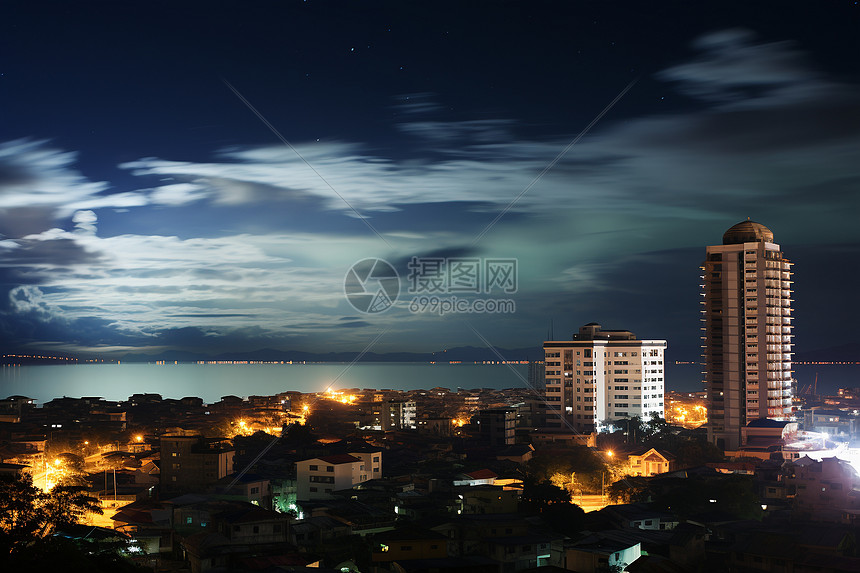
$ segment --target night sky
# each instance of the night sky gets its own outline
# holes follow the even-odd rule
[[[690,360],[699,356],[699,266],[707,244],[719,244],[726,228],[749,217],[770,227],[795,267],[795,341],[799,352],[859,341],[860,235],[860,5],[855,1],[811,2],[350,2],[126,2],[5,2],[0,9],[0,348],[110,356],[175,349],[212,353],[270,348],[318,351],[367,349],[377,352],[424,351],[488,343],[507,348],[540,346],[552,324],[559,340],[589,321],[669,341],[669,359]],[[343,279],[354,262],[376,256],[394,264],[406,289],[409,258],[517,259],[516,313],[439,315],[409,312],[406,292],[388,312],[364,314],[349,305]]]

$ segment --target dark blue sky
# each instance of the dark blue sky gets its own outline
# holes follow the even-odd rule
[[[698,267],[706,244],[718,243],[725,229],[748,216],[768,225],[795,266],[797,351],[860,341],[853,295],[858,285],[860,148],[857,2],[658,3],[624,2],[108,2],[5,3],[0,9],[0,340],[3,348],[115,355],[172,348],[212,353],[269,347],[308,350],[362,350],[382,331],[372,351],[425,351],[482,343],[475,331],[499,347],[538,346],[552,321],[558,338],[591,321],[669,341],[673,359],[695,359],[699,345]],[[391,261],[408,287],[406,262],[413,256],[517,260],[516,313],[438,315],[410,312],[407,292],[385,313],[361,314],[344,295],[344,276],[354,262],[371,256]],[[227,86],[227,81],[289,142],[288,146]],[[597,116],[599,120],[581,139],[575,139]]]

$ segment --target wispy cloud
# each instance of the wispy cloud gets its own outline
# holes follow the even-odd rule
[[[26,339],[51,328],[76,341],[119,347],[137,344],[159,345],[170,336],[190,344],[246,337],[257,342],[304,341],[336,331],[342,347],[359,346],[366,326],[387,327],[394,338],[428,343],[458,332],[454,319],[408,315],[399,307],[382,316],[356,317],[343,296],[343,274],[356,259],[381,255],[400,265],[411,256],[435,252],[516,257],[521,260],[521,301],[532,301],[538,309],[570,299],[596,301],[611,289],[614,296],[642,296],[635,282],[616,285],[631,257],[710,243],[731,221],[764,213],[781,242],[857,242],[855,215],[860,209],[860,100],[857,86],[836,83],[814,72],[798,48],[785,42],[760,43],[747,31],[729,30],[702,37],[695,45],[699,55],[659,73],[658,78],[698,101],[698,109],[615,121],[610,116],[553,167],[476,250],[464,250],[476,232],[525,187],[570,140],[570,136],[536,139],[519,136],[517,122],[507,118],[447,122],[433,93],[398,96],[396,127],[404,136],[397,157],[387,156],[367,142],[306,142],[295,147],[361,213],[379,220],[376,224],[394,245],[381,253],[379,241],[359,225],[349,226],[349,208],[294,153],[280,145],[236,146],[213,153],[210,161],[147,157],[119,165],[141,183],[131,190],[114,190],[105,182],[91,181],[76,169],[76,156],[43,142],[17,141],[0,145],[0,282],[6,285],[0,328]],[[100,209],[128,208],[127,216],[156,221],[167,212],[181,222],[193,215],[209,223],[204,230],[155,233],[144,228],[107,232]],[[822,215],[795,229],[799,209]]]
[[[754,33],[745,29],[729,29],[706,35],[694,42],[693,47],[702,52],[696,60],[669,68],[658,74],[660,78],[678,83],[683,92],[698,98],[721,103],[742,103],[744,107],[773,104],[775,99],[783,99],[796,94],[795,88],[819,82],[822,78],[809,67],[804,54],[790,42],[759,43]]]
[[[411,93],[399,94],[393,98],[393,104],[396,111],[399,115],[410,116],[429,114],[441,110],[442,106],[436,101],[437,97],[435,93],[431,92],[417,92]]]

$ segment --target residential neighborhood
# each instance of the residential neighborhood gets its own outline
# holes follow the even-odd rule
[[[277,396],[227,397],[212,405],[193,398],[174,400],[138,394],[118,403],[95,398],[59,399],[39,407],[20,395],[0,401],[4,415],[0,446],[4,479],[31,481],[40,491],[68,485],[82,488],[99,509],[86,513],[82,522],[135,548],[128,555],[137,566],[157,571],[294,571],[309,568],[358,573],[405,573],[558,571],[814,571],[823,561],[829,571],[856,571],[860,564],[856,541],[860,511],[860,478],[850,464],[831,456],[818,459],[787,450],[798,424],[756,422],[745,431],[747,444],[725,455],[708,442],[704,429],[674,425],[662,419],[634,419],[613,432],[582,434],[575,430],[541,427],[542,406],[528,390],[451,390],[439,387],[426,391],[401,392],[354,389],[316,394],[285,393]],[[384,410],[385,427],[373,421]]]

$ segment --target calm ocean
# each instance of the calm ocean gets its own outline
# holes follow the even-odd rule
[[[350,367],[346,364],[261,364],[239,365],[215,364],[127,364],[22,366],[18,367],[5,366],[0,369],[0,396],[21,395],[33,398],[40,404],[57,397],[99,396],[109,400],[124,400],[136,393],[156,393],[166,398],[201,397],[207,403],[217,402],[222,396],[271,395],[286,391],[314,392],[323,391],[333,383],[333,389],[360,388],[412,390],[445,387],[454,391],[458,388],[508,388],[526,386],[510,368],[527,378],[527,365],[519,365],[433,364],[411,363],[359,363]]]
[[[506,365],[398,363],[360,363],[348,368],[346,364],[241,365],[155,364],[129,364],[119,364],[0,367],[0,398],[18,394],[32,398],[41,404],[56,397],[98,396],[110,400],[124,400],[136,393],[155,393],[167,398],[198,396],[208,403],[216,402],[223,396],[271,395],[290,390],[305,392],[324,391],[334,380],[334,389],[361,388],[409,390],[442,386],[454,391],[458,388],[492,388],[499,389],[526,386]],[[819,394],[835,393],[839,387],[860,387],[860,365],[800,365],[795,367],[795,374],[800,388],[813,383],[817,374]],[[666,374],[666,390],[695,391],[703,390],[701,366],[694,364],[668,364]],[[527,379],[527,365],[513,365],[514,370]]]

